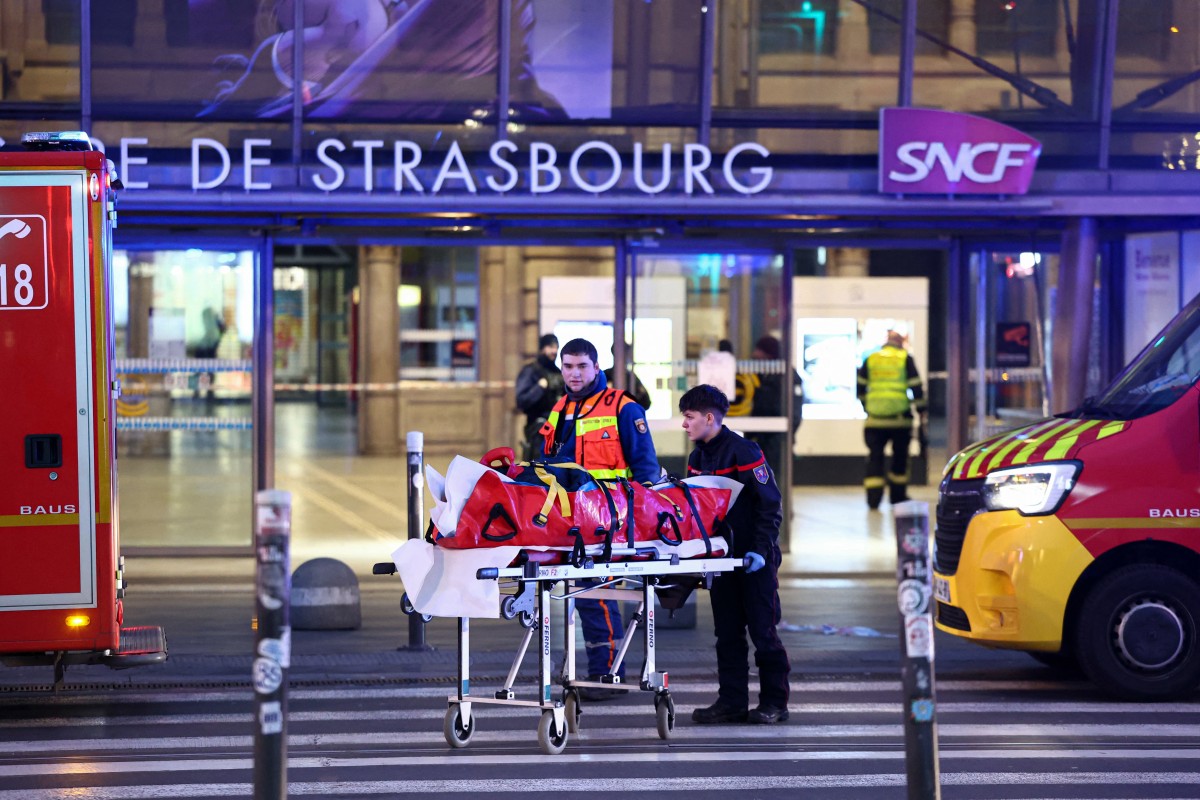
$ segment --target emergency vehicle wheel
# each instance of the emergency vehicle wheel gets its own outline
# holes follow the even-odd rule
[[[463,726],[460,706],[456,703],[449,706],[444,718],[444,735],[447,742],[452,748],[463,748],[467,746],[476,728],[477,715],[472,714],[469,725]]]
[[[565,691],[563,700],[564,708],[564,714],[566,719],[568,732],[576,735],[579,731],[579,719],[582,713],[577,692],[574,689]]]
[[[669,694],[655,695],[655,701],[657,728],[660,739],[667,740],[671,738],[675,721],[675,711],[672,699]]]
[[[1177,570],[1156,564],[1135,564],[1121,569],[1101,579],[1082,600],[1075,632],[1075,650],[1084,673],[1103,690],[1121,698],[1138,701],[1163,700],[1195,690],[1200,681],[1200,586]]]
[[[547,709],[543,713],[538,725],[537,734],[539,746],[546,755],[556,755],[561,754],[565,747],[568,739],[568,724],[564,724],[561,730],[557,730],[554,721],[554,713]]]

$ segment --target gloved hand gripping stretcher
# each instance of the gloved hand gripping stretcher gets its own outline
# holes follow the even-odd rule
[[[483,464],[456,456],[444,477],[427,466],[427,482],[435,503],[425,539],[408,540],[392,556],[405,586],[405,612],[459,618],[459,678],[457,694],[450,697],[443,733],[451,747],[466,747],[476,727],[471,702],[531,706],[542,709],[537,740],[546,754],[559,754],[578,725],[580,710],[578,687],[593,686],[654,692],[658,733],[666,740],[674,728],[674,707],[668,688],[668,675],[655,668],[654,590],[670,589],[679,603],[691,588],[715,575],[743,566],[742,560],[723,557],[729,549],[726,539],[716,535],[741,486],[735,481],[710,475],[646,487],[626,481],[596,482],[575,464],[511,464],[511,455],[497,459],[493,450]],[[594,683],[575,678],[575,598],[581,597],[638,601],[640,607],[628,625],[610,673]],[[520,618],[524,636],[503,687],[490,697],[469,694],[469,618],[493,618]],[[563,667],[557,681],[563,688],[561,699],[553,701],[550,658],[550,599],[564,602]],[[534,633],[540,630],[538,699],[518,700],[513,684]],[[639,627],[644,633],[645,657],[639,686],[624,685],[617,673]]]

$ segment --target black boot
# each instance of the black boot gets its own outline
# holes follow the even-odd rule
[[[692,720],[699,724],[743,723],[747,720],[748,712],[746,707],[732,705],[722,700],[718,700],[709,707],[695,709],[692,714]]]

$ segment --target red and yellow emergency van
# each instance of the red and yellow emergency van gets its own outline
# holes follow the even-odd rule
[[[949,460],[940,486],[935,537],[934,581],[939,629],[989,646],[1022,650],[1047,663],[1077,663],[1091,680],[1109,693],[1129,699],[1166,699],[1200,687],[1200,385],[1200,296],[1179,313],[1104,391],[1071,412],[971,445]]]
[[[113,338],[110,298],[112,230],[116,217],[113,167],[82,132],[25,135],[26,152],[0,152],[0,375],[5,376],[0,431],[0,660],[9,665],[53,664],[57,687],[68,664],[103,663],[116,668],[158,662],[166,659],[165,636],[158,626],[122,628],[124,578],[118,531],[114,401],[119,391],[112,368]]]

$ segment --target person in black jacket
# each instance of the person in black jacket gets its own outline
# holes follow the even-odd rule
[[[679,401],[685,433],[697,447],[688,458],[688,475],[719,475],[737,480],[743,487],[725,520],[726,535],[732,534],[732,555],[749,561],[745,569],[715,576],[710,595],[715,628],[718,669],[718,699],[710,706],[693,710],[692,720],[701,724],[744,722],[771,724],[788,720],[790,661],[776,629],[781,618],[777,571],[782,559],[778,541],[782,512],[781,496],[772,471],[759,446],[724,427],[723,420],[729,408],[728,398],[717,388],[703,383],[687,391]],[[754,644],[760,684],[759,706],[749,711],[749,678],[747,632]]]
[[[542,438],[539,432],[559,398],[565,394],[564,380],[556,362],[559,346],[558,338],[551,332],[539,337],[539,353],[536,359],[523,367],[517,377],[515,386],[517,407],[527,415],[521,444],[523,461],[529,461],[539,458],[542,450]]]
[[[753,393],[751,415],[761,417],[783,417],[787,415],[785,404],[785,372],[791,372],[791,390],[793,394],[791,428],[788,433],[776,432],[758,432],[749,434],[748,438],[760,446],[773,469],[782,469],[786,460],[793,457],[792,444],[802,422],[803,398],[803,386],[802,379],[794,368],[785,366],[781,371],[771,370],[757,375],[758,384]],[[755,343],[752,359],[778,361],[782,358],[782,345],[776,337],[768,335],[762,337]]]

